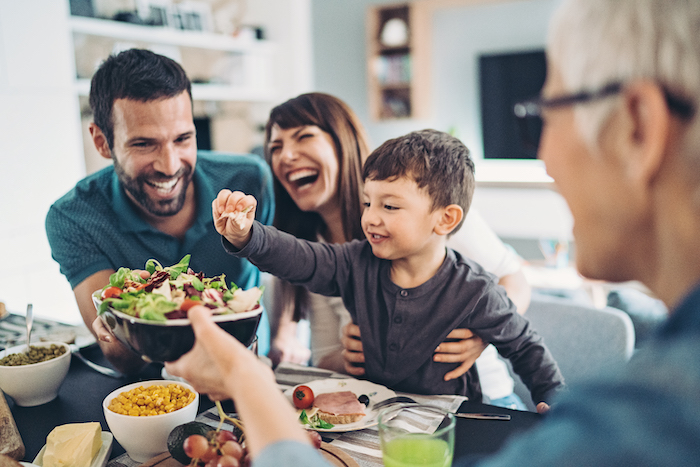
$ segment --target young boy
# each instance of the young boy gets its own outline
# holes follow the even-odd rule
[[[214,222],[227,250],[234,255],[247,258],[262,270],[322,295],[340,296],[361,331],[367,378],[396,390],[422,394],[461,394],[476,400],[482,399],[475,367],[460,378],[444,382],[443,375],[458,364],[433,362],[433,351],[454,328],[469,328],[486,342],[493,343],[504,357],[510,359],[515,370],[529,388],[535,403],[549,402],[554,393],[563,387],[563,378],[550,353],[526,320],[519,315],[494,276],[486,272],[477,264],[446,247],[446,238],[460,227],[471,202],[474,186],[474,168],[467,149],[458,139],[434,130],[422,130],[388,141],[370,155],[363,168],[363,211],[361,223],[367,239],[338,245],[304,241],[254,221],[256,200],[250,195],[222,190],[213,204]]]

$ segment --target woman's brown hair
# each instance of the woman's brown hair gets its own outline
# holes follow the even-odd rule
[[[307,93],[289,100],[273,108],[265,129],[265,158],[272,167],[270,151],[268,147],[273,126],[286,129],[312,125],[329,134],[334,142],[339,168],[338,186],[342,225],[345,241],[364,238],[360,222],[361,215],[362,165],[369,153],[369,145],[365,131],[358,118],[348,105],[336,97],[322,93]],[[275,202],[275,210],[274,225],[279,229],[306,240],[317,241],[319,235],[323,236],[326,230],[326,226],[320,215],[314,212],[305,212],[300,210],[276,178],[274,182]],[[300,287],[294,287],[285,283],[280,290],[275,290],[274,305],[277,310],[281,310],[293,302],[294,306],[293,320],[298,321],[304,314],[306,290]]]

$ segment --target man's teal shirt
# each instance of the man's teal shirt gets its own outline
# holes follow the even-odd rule
[[[102,270],[120,268],[143,269],[147,260],[153,258],[165,266],[176,264],[187,254],[191,254],[190,267],[197,272],[201,271],[208,277],[224,273],[229,286],[232,281],[239,287],[246,289],[260,284],[260,272],[250,262],[228,255],[223,249],[220,236],[213,226],[211,204],[221,189],[239,190],[252,195],[258,200],[256,219],[265,224],[272,224],[274,212],[274,199],[271,170],[260,157],[253,155],[237,155],[199,151],[193,178],[196,196],[196,219],[182,240],[159,231],[141,218],[138,210],[128,198],[120,184],[112,165],[85,178],[51,207],[46,218],[46,230],[53,257],[73,288],[93,274]],[[259,328],[259,353],[266,354],[269,349],[269,325],[265,314]]]

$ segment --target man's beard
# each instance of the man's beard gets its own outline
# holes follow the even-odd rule
[[[114,168],[119,180],[120,184],[143,209],[150,214],[155,216],[166,217],[176,215],[183,207],[185,202],[188,186],[192,179],[192,168],[189,166],[184,166],[172,177],[167,177],[156,172],[155,176],[140,175],[135,178],[133,178],[126,173],[115,157],[112,157]],[[153,200],[147,193],[144,188],[150,178],[158,182],[181,177],[182,187],[177,197],[167,200]]]

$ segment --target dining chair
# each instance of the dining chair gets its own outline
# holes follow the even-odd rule
[[[530,306],[524,316],[529,320],[534,328],[543,338],[558,364],[568,386],[572,387],[585,380],[606,371],[611,371],[627,362],[633,354],[635,343],[635,333],[632,321],[626,313],[616,308],[608,307],[599,309],[585,303],[570,299],[552,296],[538,295],[532,297]],[[528,390],[517,375],[513,373],[509,362],[506,362],[515,381],[514,392],[521,397],[531,411],[535,410]]]

